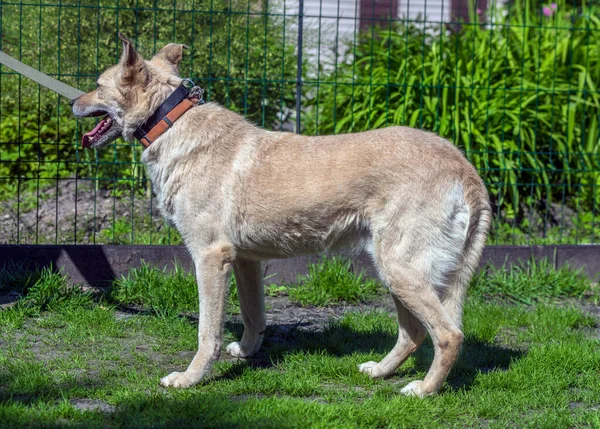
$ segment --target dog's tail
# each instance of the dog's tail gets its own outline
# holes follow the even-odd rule
[[[488,231],[490,227],[492,213],[488,195],[485,186],[479,177],[471,183],[467,183],[465,187],[465,201],[468,207],[469,219],[464,244],[459,263],[451,278],[442,298],[444,306],[455,323],[460,327],[462,323],[462,306],[468,286],[473,274],[477,268],[485,245]]]

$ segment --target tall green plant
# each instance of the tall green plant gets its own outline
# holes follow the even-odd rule
[[[505,18],[501,10],[489,17],[490,24],[463,24],[460,31],[452,32],[441,26],[421,26],[408,22],[363,33],[355,46],[350,45],[345,58],[326,78],[317,95],[311,94],[312,110],[308,117],[306,133],[337,133],[364,130],[398,124],[430,130],[450,139],[464,151],[486,180],[494,200],[510,218],[523,206],[547,206],[553,201],[569,202],[589,209],[600,203],[600,173],[599,140],[600,95],[597,86],[600,81],[600,21],[594,13],[577,14],[576,9],[566,9],[564,3],[559,4],[551,16],[530,13],[528,8],[516,1]]]

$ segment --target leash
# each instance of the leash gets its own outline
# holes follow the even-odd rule
[[[72,100],[86,93],[57,80],[21,62],[1,51],[0,52],[0,63],[8,67],[18,73],[55,92],[71,100]]]

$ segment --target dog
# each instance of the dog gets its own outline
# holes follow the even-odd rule
[[[176,226],[193,259],[199,293],[198,350],[187,370],[162,377],[161,385],[183,388],[197,384],[205,377],[221,351],[226,299],[231,271],[235,274],[244,329],[241,340],[227,345],[227,353],[240,358],[250,357],[260,349],[266,326],[260,261],[352,247],[368,251],[383,283],[389,288],[397,309],[399,329],[396,345],[382,361],[359,364],[358,370],[372,377],[389,377],[420,346],[428,332],[434,345],[434,361],[423,380],[409,382],[400,393],[421,397],[438,393],[458,356],[464,337],[461,328],[463,303],[468,284],[479,261],[492,218],[488,192],[476,170],[453,144],[430,132],[397,126],[353,134],[309,137],[285,132],[268,132],[246,121],[243,117],[212,102],[196,106],[196,99],[176,121],[165,120],[164,131],[145,148],[142,159],[153,185],[159,209],[168,222]],[[104,116],[94,130],[82,136],[84,147],[99,148],[122,136],[128,141],[183,82],[177,71],[186,45],[168,44],[149,60],[144,60],[125,36],[119,34],[124,50],[118,63],[99,76],[96,89],[71,101],[75,117]]]

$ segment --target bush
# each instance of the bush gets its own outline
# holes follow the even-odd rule
[[[362,34],[356,46],[349,45],[345,59],[330,73],[324,77],[325,82],[311,94],[312,111],[307,124],[306,134],[321,134],[359,131],[396,124],[431,130],[451,140],[462,149],[486,180],[493,199],[507,218],[514,218],[523,206],[545,209],[553,202],[565,202],[578,209],[591,210],[600,203],[600,174],[599,139],[600,95],[596,87],[600,79],[600,21],[595,9],[588,8],[584,15],[566,7],[565,2],[559,2],[556,13],[549,18],[516,1],[506,19],[500,14],[494,17],[496,24],[464,24],[458,33],[435,26],[423,27],[413,23],[401,23]]]

